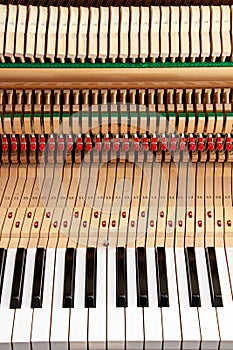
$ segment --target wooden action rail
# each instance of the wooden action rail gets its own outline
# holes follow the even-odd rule
[[[144,0],[142,4],[142,0],[129,0],[125,1],[119,0],[108,0],[107,5],[110,6],[148,6],[152,5],[161,6],[171,6],[171,0]],[[94,6],[104,6],[107,4],[102,0],[70,0],[69,5],[72,6],[83,6],[87,7]],[[206,6],[215,5],[229,5],[229,0],[202,0],[201,4]],[[195,5],[200,6],[200,1],[198,0],[191,1],[189,0],[184,2],[183,0],[174,0],[172,4],[174,6],[190,5]],[[41,0],[40,3],[41,6],[52,6],[57,5],[57,2],[53,0]],[[26,5],[26,6],[35,4],[33,0],[22,0],[20,4]],[[2,3],[17,5],[19,1],[15,0],[7,0]],[[62,0],[59,5],[67,6],[67,2]]]
[[[9,68],[0,68],[0,89],[93,89],[135,89],[139,88],[146,89],[154,88],[169,89],[221,88],[233,88],[233,67],[206,67],[202,68],[184,67],[178,67],[164,68],[160,68],[145,68],[141,69],[127,68],[82,68],[78,69],[72,68]]]
[[[233,245],[232,226],[232,201],[233,169],[231,163],[137,163],[112,163],[105,164],[101,167],[88,163],[69,165],[59,168],[48,166],[43,170],[44,177],[39,177],[40,168],[22,165],[1,166],[0,204],[0,229],[1,233],[0,246],[5,247],[28,246],[32,247],[41,246],[45,247],[68,246],[82,247],[91,246],[151,246],[229,246]]]

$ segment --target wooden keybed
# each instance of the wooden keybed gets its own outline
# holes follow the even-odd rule
[[[232,222],[232,200],[231,196],[232,176],[232,168],[231,163],[183,163],[179,164],[171,163],[139,163],[135,165],[131,163],[114,163],[104,164],[99,170],[97,166],[84,163],[80,165],[54,167],[49,165],[45,167],[45,177],[41,179],[40,166],[1,166],[1,246],[7,247],[24,246],[87,246],[142,246],[188,246],[192,245],[199,246],[219,246],[232,244],[231,226]]]

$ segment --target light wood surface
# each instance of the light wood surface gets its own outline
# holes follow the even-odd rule
[[[96,164],[84,163],[80,165],[67,165],[58,170],[50,165],[39,171],[36,166],[1,166],[1,182],[4,186],[0,193],[0,246],[7,247],[25,246],[71,247],[102,246],[126,246],[130,247],[141,246],[201,246],[233,246],[232,221],[233,216],[232,197],[233,170],[231,163],[118,163],[114,162],[108,164],[104,163],[100,166]]]
[[[172,88],[170,89],[179,88],[183,89],[190,88],[233,88],[233,67],[227,67],[227,70],[220,67],[207,67],[203,68],[200,67],[196,68],[145,68],[141,69],[135,68],[82,68],[78,69],[70,68],[47,68],[22,68],[18,69],[14,68],[0,68],[0,88],[5,89],[96,89],[100,88],[109,89],[114,89],[124,88],[128,89],[141,88]]]

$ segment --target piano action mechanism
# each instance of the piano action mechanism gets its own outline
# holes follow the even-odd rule
[[[232,323],[233,319],[232,285],[233,281],[232,189],[233,179],[233,92],[232,88],[233,62],[233,7],[226,1],[206,1],[188,7],[177,1],[171,6],[170,1],[152,3],[148,1],[123,4],[119,1],[95,4],[69,1],[69,6],[40,1],[40,7],[31,3],[19,5],[12,1],[0,5],[0,249],[0,350],[91,349],[193,349],[233,349]]]

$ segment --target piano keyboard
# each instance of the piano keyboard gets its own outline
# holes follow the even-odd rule
[[[105,62],[158,62],[192,62],[196,60],[200,62],[209,61],[232,61],[233,54],[231,41],[233,36],[232,27],[233,7],[228,5],[216,6],[171,6],[167,7],[163,6],[99,7],[51,7],[14,5],[0,5],[1,20],[0,27],[0,61],[4,63],[9,61],[13,63],[18,61],[24,63],[28,60],[32,63],[37,62],[43,63],[47,61],[52,63],[59,62],[63,63],[88,62],[92,63]]]
[[[173,0],[124,0],[67,0],[40,0],[36,6],[34,0],[2,0],[0,6],[0,350],[233,350],[233,238],[232,234],[233,172],[233,99],[232,84],[233,62],[233,6],[228,0]]]
[[[83,349],[87,348],[96,349],[139,349],[230,349],[233,345],[233,339],[231,327],[233,319],[232,281],[233,275],[233,248],[164,248],[146,248],[141,247],[124,249],[126,248],[56,248],[1,249],[1,264],[0,349],[31,349]]]

